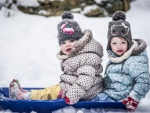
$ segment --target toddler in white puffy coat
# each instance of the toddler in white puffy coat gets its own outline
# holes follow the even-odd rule
[[[62,60],[61,64],[61,68],[63,72],[63,73],[60,77],[61,80],[59,84],[40,90],[24,91],[20,86],[18,82],[15,82],[18,80],[13,80],[10,85],[10,95],[11,99],[19,99],[44,100],[50,100],[60,98],[64,98],[66,103],[69,104],[74,104],[78,102],[80,100],[90,100],[95,97],[98,93],[102,92],[103,88],[102,77],[100,74],[103,70],[101,63],[102,61],[103,52],[103,48],[101,44],[94,39],[91,31],[90,30],[86,30],[82,32],[77,22],[73,20],[73,15],[69,12],[65,12],[62,16],[62,21],[58,24],[57,28],[58,30],[58,39],[61,49],[57,54],[57,59]]]

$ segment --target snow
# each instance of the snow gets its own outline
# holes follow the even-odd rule
[[[44,10],[41,10],[37,13],[40,14],[47,15],[51,15],[49,14],[51,13]]]
[[[98,4],[99,4],[103,1],[106,1],[104,0],[93,0]]]
[[[92,10],[100,9],[101,8],[96,5],[92,5],[90,6],[86,6],[82,12],[83,14],[87,14],[88,13]]]
[[[18,11],[15,12],[13,16],[9,17],[9,18],[4,16],[2,9],[1,8],[0,15],[0,74],[0,87],[8,87],[10,82],[14,78],[18,79],[23,87],[48,87],[55,84],[59,82],[60,78],[59,78],[62,73],[60,66],[60,61],[56,59],[56,54],[60,49],[57,38],[57,25],[61,20],[61,16],[55,17],[50,17],[48,18],[40,16],[32,15],[25,14]],[[136,38],[141,38],[145,40],[148,44],[147,49],[148,56],[150,59],[150,31],[149,27],[150,25],[149,21],[150,17],[150,8],[149,6],[150,0],[137,0],[131,3],[131,10],[127,12],[126,16],[127,16],[126,20],[131,23],[131,30],[133,39]],[[108,22],[113,19],[109,17],[101,18],[90,18],[86,17],[81,14],[74,14],[74,18],[79,24],[82,30],[87,29],[91,29],[93,33],[94,38],[102,44],[104,48],[104,55],[102,64],[104,69],[108,60],[106,49],[107,39]],[[101,113],[99,112],[106,113],[114,113],[117,111],[113,109],[86,109],[82,108],[80,109],[76,109],[72,107],[65,107],[67,108],[60,109],[53,112],[54,113]],[[150,102],[147,100],[150,100],[150,91],[146,97],[140,102],[138,107],[134,113],[150,113]],[[0,113],[13,113],[9,110],[4,110],[6,111],[1,110]],[[117,113],[127,113],[127,111],[120,109]],[[102,74],[104,74],[104,70]],[[31,113],[35,113],[34,111]]]
[[[0,7],[5,5],[6,1],[7,0],[0,0]]]
[[[72,12],[79,12],[77,11],[81,12],[81,8],[75,8],[70,11]]]
[[[17,4],[18,6],[31,7],[38,7],[39,5],[38,1],[36,0],[17,0]]]

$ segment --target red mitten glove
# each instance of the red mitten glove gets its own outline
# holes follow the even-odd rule
[[[134,111],[136,109],[139,102],[136,101],[130,97],[128,97],[121,102],[126,105],[127,110],[132,111]]]
[[[66,96],[63,98],[65,99],[65,103],[70,104],[70,99]]]
[[[63,94],[62,90],[60,90],[57,96],[58,100],[60,98],[62,98],[62,92]]]

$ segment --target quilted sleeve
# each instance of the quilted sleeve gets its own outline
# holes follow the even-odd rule
[[[76,82],[74,83],[76,84],[74,84],[68,88],[68,93],[67,91],[66,95],[70,100],[72,104],[77,103],[81,97],[82,98],[84,96],[85,92],[89,90],[93,84],[94,79],[95,75],[95,68],[91,66],[87,65],[85,65],[81,67],[77,70],[77,74],[79,75]]]
[[[143,98],[145,97],[149,90],[150,84],[150,76],[149,72],[148,59],[145,58],[147,57],[140,57],[139,59],[135,59],[131,64],[129,69],[131,77],[132,77],[134,81],[133,80],[134,84],[134,88],[133,89],[129,95],[130,96],[137,101],[139,101]]]
[[[60,77],[61,80],[71,85],[72,85],[76,82],[77,78],[78,77],[66,74],[62,74]]]

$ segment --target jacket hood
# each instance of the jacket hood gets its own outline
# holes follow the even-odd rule
[[[136,41],[132,40],[133,45],[132,45],[130,49],[121,56],[119,57],[115,56],[117,55],[115,54],[111,51],[108,51],[108,56],[110,61],[114,63],[119,63],[123,61],[132,55],[133,50],[138,47],[138,43]]]
[[[66,59],[70,57],[71,57],[84,53],[91,52],[96,54],[100,56],[101,58],[103,55],[103,49],[102,45],[95,40],[93,39],[93,35],[91,30],[86,30],[82,33],[84,34],[75,44],[74,48],[72,48],[71,53],[69,56],[62,54],[62,53],[61,49],[57,54],[56,57],[60,60]]]
[[[126,59],[131,55],[135,55],[139,54],[147,48],[147,45],[145,41],[141,39],[136,39],[132,40],[133,45],[131,47],[128,51],[124,53],[125,54],[120,57],[117,57],[112,51],[108,50],[108,56],[111,62],[118,63],[119,63]]]
[[[138,44],[139,45],[135,48],[134,49],[132,53],[132,55],[136,55],[140,53],[146,49],[147,47],[147,45],[145,41],[141,39],[134,39]]]

